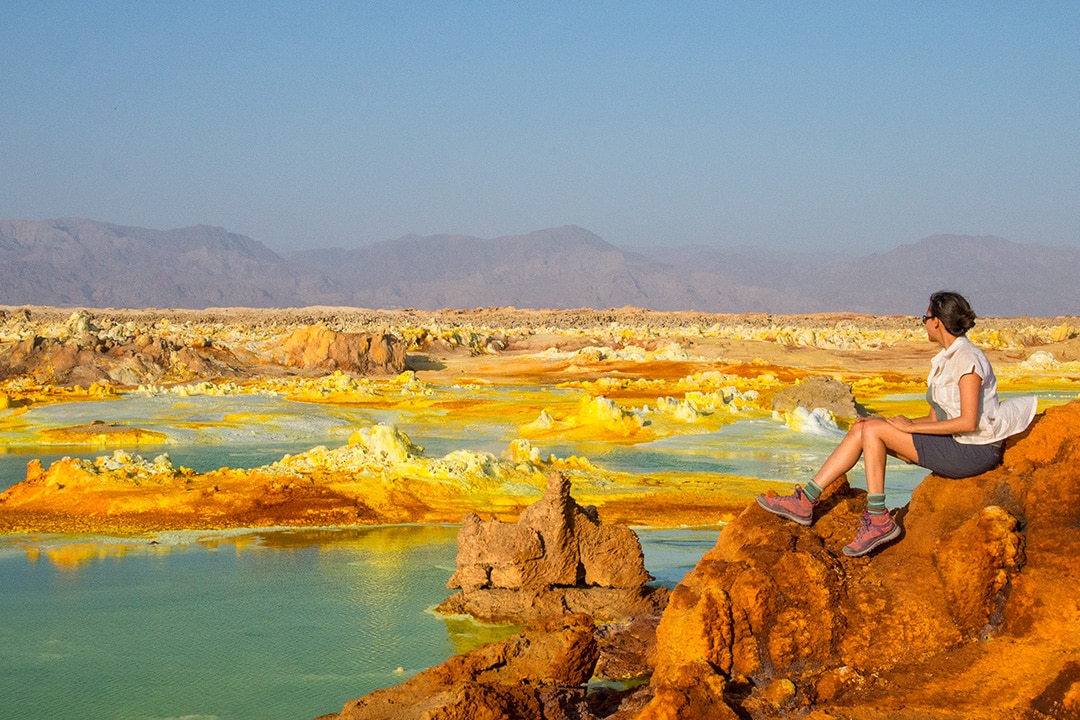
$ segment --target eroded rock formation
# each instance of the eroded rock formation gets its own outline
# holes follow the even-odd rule
[[[338,370],[363,374],[397,374],[405,369],[405,345],[391,334],[336,332],[321,324],[296,328],[281,341],[280,353],[275,356],[283,365],[308,369]]]
[[[241,376],[241,368],[252,363],[239,358],[230,350],[214,346],[212,342],[201,341],[197,344],[183,345],[161,334],[110,332],[92,324],[86,315],[74,314],[67,333],[54,337],[35,335],[13,344],[0,346],[0,377],[25,375],[40,384],[87,386],[102,382],[123,385],[137,385],[144,382],[169,380],[178,381],[201,377],[237,378]]]
[[[493,519],[484,522],[474,513],[466,517],[458,538],[457,570],[447,583],[448,589],[461,588],[437,609],[447,614],[468,614],[478,619],[493,622],[523,622],[555,617],[564,613],[586,613],[598,620],[622,620],[636,616],[658,614],[667,602],[667,589],[646,585],[653,579],[645,569],[641,545],[635,533],[625,525],[602,525],[594,507],[581,508],[570,495],[570,480],[560,472],[551,472],[545,497],[525,509],[515,524]]]

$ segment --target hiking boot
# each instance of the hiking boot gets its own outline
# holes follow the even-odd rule
[[[865,512],[861,519],[859,529],[854,540],[848,545],[843,548],[843,553],[849,557],[858,557],[868,554],[876,548],[885,544],[899,537],[903,531],[893,520],[890,514],[886,513],[878,515]]]
[[[813,510],[816,503],[810,500],[803,491],[801,487],[796,487],[794,494],[787,496],[770,497],[763,495],[757,496],[756,501],[761,507],[770,512],[805,526],[811,525],[813,521]]]

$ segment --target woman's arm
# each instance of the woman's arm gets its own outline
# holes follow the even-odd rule
[[[912,423],[917,425],[931,422],[935,422],[937,418],[935,411],[931,408],[927,415],[920,417],[911,419]]]
[[[926,417],[913,420],[902,416],[887,419],[890,424],[908,433],[917,432],[921,434],[950,435],[974,431],[978,425],[979,401],[982,379],[976,372],[969,372],[961,377],[959,381],[961,411],[959,416],[944,420],[937,420],[932,413]]]

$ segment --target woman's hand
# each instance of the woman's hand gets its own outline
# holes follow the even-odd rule
[[[905,416],[897,416],[886,418],[886,422],[900,430],[907,433],[912,433],[915,424],[913,420]]]

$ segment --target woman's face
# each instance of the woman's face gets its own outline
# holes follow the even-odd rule
[[[932,306],[928,306],[926,313],[923,316],[923,321],[929,340],[936,342],[940,341],[940,330],[942,326],[940,319],[934,316]]]

